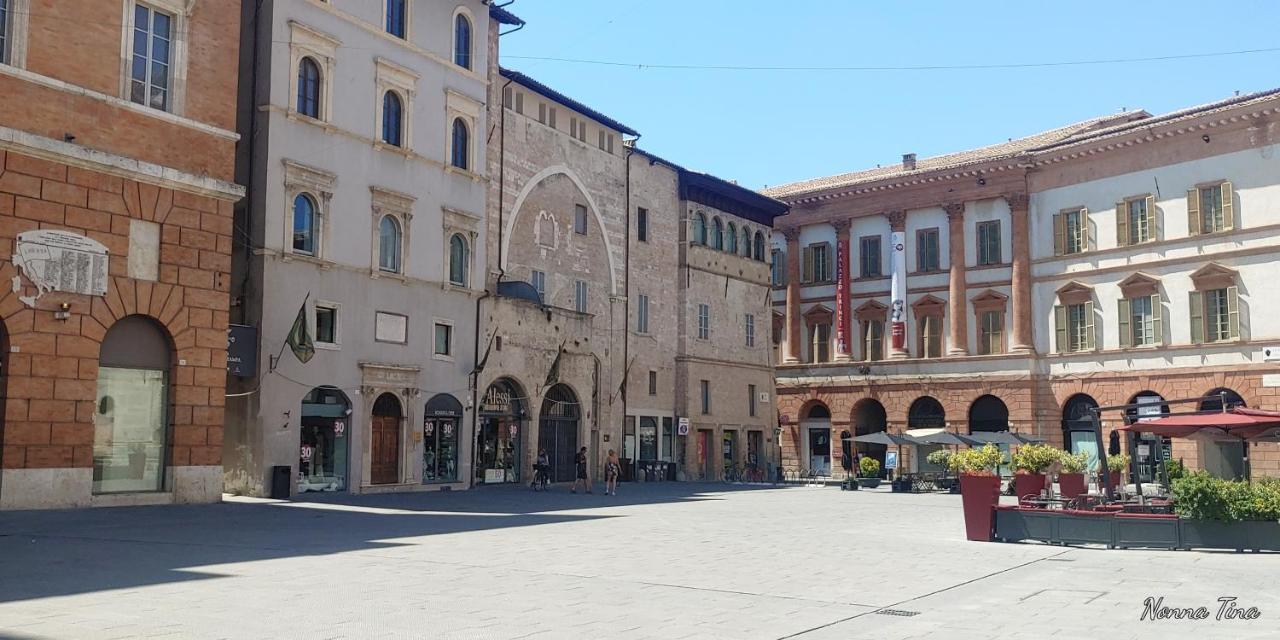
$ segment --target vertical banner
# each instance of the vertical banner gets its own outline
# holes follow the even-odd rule
[[[837,242],[836,257],[836,290],[835,299],[836,309],[835,313],[837,354],[849,354],[847,330],[848,283],[847,285],[848,242],[847,238],[839,238]]]
[[[892,346],[895,351],[902,351],[905,343],[905,291],[906,287],[905,246],[905,233],[901,231],[893,231],[890,235],[891,301],[890,316],[892,335]]]

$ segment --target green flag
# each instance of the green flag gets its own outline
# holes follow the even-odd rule
[[[559,379],[559,371],[561,358],[567,340],[562,343],[558,349],[551,365],[544,383],[544,387],[548,388],[557,383]]]
[[[288,335],[286,343],[300,362],[307,363],[314,356],[315,350],[313,341],[309,334],[306,312],[305,300]]]

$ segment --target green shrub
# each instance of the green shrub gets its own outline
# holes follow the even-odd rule
[[[1185,466],[1181,460],[1171,460],[1164,460],[1164,466],[1169,482],[1185,477],[1187,473]]]
[[[1187,474],[1172,483],[1172,493],[1177,514],[1188,519],[1233,522],[1245,520],[1275,521],[1280,520],[1280,479],[1265,478],[1252,483],[1240,481],[1231,481],[1217,478],[1204,471]]]
[[[1063,451],[1059,460],[1061,467],[1063,473],[1083,473],[1086,469],[1088,465],[1088,456],[1087,452],[1078,452],[1073,454]]]
[[[1032,473],[1043,473],[1061,459],[1062,451],[1046,444],[1023,444],[1012,455],[1012,462],[1015,469]]]
[[[952,455],[949,460],[949,465],[952,470],[957,472],[989,475],[993,475],[995,471],[1004,461],[1004,455],[996,445],[989,443],[978,449],[971,448]]]
[[[881,465],[877,459],[868,456],[862,458],[859,464],[861,475],[861,477],[867,478],[878,477],[879,475]]]
[[[926,458],[927,462],[933,465],[949,468],[950,464],[950,460],[953,455],[951,451],[945,449],[941,449],[929,453]]]

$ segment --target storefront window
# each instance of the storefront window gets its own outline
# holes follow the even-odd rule
[[[480,408],[481,417],[477,439],[475,474],[477,481],[488,484],[499,483],[519,483],[519,456],[521,441],[521,422],[524,418],[523,403],[511,384],[504,380],[495,383],[487,390]]]
[[[163,489],[167,428],[167,383],[171,348],[167,337],[157,323],[143,316],[128,316],[115,323],[104,338],[100,354],[94,422],[93,476],[92,491],[96,493],[137,492],[159,491]]]
[[[673,428],[673,419],[670,417],[663,417],[662,422],[662,460],[667,461],[673,461],[673,443],[674,439]]]
[[[452,482],[458,480],[458,450],[459,434],[463,411],[460,402],[451,395],[441,394],[432,398],[425,406],[423,428],[423,466],[422,477],[424,483],[437,482]]]
[[[344,491],[347,487],[350,402],[342,392],[331,388],[319,387],[311,390],[303,399],[302,403],[297,491],[301,493],[312,491]]]
[[[657,422],[655,418],[651,417],[640,417],[639,423],[640,460],[656,460],[658,451],[657,440]]]

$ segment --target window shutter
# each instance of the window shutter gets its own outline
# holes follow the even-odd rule
[[[1118,322],[1119,345],[1123,348],[1131,347],[1133,342],[1132,339],[1130,300],[1126,298],[1121,298],[1118,302],[1117,306],[1119,323]]]
[[[1086,344],[1084,346],[1084,350],[1094,350],[1096,347],[1094,313],[1094,303],[1091,301],[1085,303]]]
[[[1081,239],[1080,252],[1085,252],[1089,251],[1090,239],[1090,222],[1089,213],[1087,208],[1082,208],[1080,211]]]
[[[1154,344],[1163,346],[1164,342],[1162,320],[1162,311],[1159,293],[1151,296],[1150,295],[1151,305],[1153,336]]]
[[[1200,222],[1199,193],[1199,188],[1187,189],[1188,228],[1189,235],[1197,235],[1201,233]]]
[[[1224,224],[1224,229],[1229,230],[1234,228],[1234,203],[1232,182],[1228,181],[1224,181],[1221,185],[1222,208]]]
[[[1237,340],[1240,336],[1240,322],[1239,311],[1238,286],[1232,286],[1227,288],[1228,316],[1228,338]]]
[[[834,252],[830,241],[823,244],[825,257],[824,264],[824,271],[821,275],[821,281],[828,282],[834,280],[834,274],[832,269]]]
[[[1120,201],[1116,203],[1116,224],[1117,246],[1127,246],[1129,238],[1129,232],[1128,203],[1124,201]]]
[[[1202,298],[1203,294],[1198,291],[1191,291],[1189,294],[1189,302],[1190,310],[1189,314],[1191,343],[1195,344],[1200,344],[1204,342],[1204,311]]]
[[[1057,353],[1066,353],[1069,349],[1067,319],[1066,307],[1062,305],[1055,305],[1054,309],[1055,319],[1056,349]]]
[[[1145,216],[1147,223],[1147,238],[1144,240],[1154,240],[1158,238],[1157,227],[1157,213],[1154,196],[1150,195],[1145,198]]]
[[[807,246],[802,248],[802,266],[801,283],[806,284],[813,281],[813,254],[812,247]]]
[[[1066,238],[1065,217],[1062,213],[1056,213],[1053,217],[1054,249],[1054,255],[1059,256],[1065,253]]]

